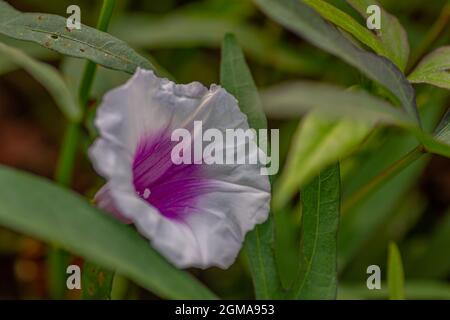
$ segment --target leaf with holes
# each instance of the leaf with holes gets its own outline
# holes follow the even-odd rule
[[[149,69],[154,69],[150,62],[138,54],[124,42],[106,33],[84,25],[79,30],[75,29],[68,29],[66,26],[66,18],[55,15],[36,13],[23,13],[15,9],[4,1],[0,0],[0,33],[15,39],[30,41],[34,42],[65,55],[87,59],[97,64],[113,69],[133,73],[137,67]]]

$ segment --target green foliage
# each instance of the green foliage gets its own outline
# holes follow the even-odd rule
[[[404,277],[403,266],[401,256],[396,244],[392,242],[389,246],[388,263],[388,269],[387,274],[388,282],[389,296],[391,300],[405,300],[404,285]]]
[[[357,194],[375,179],[383,174],[388,167],[400,159],[404,159],[405,155],[417,147],[417,142],[411,135],[393,130],[387,132],[378,130],[371,141],[372,149],[364,151],[353,168],[349,169],[348,178],[343,180],[344,196],[343,209],[339,231],[338,251],[339,259],[339,268],[342,273],[356,256],[364,252],[372,237],[376,235],[378,231],[394,214],[398,204],[402,202],[412,186],[416,183],[427,162],[427,158],[423,157],[413,162],[395,175],[384,180],[377,188],[367,193],[353,206],[348,206],[349,202],[353,202],[353,197]],[[421,118],[426,129],[434,126],[441,112],[438,108],[432,108],[437,105],[442,105],[447,96],[434,91],[423,93],[419,98],[424,101]],[[358,273],[365,272],[366,265],[363,270],[358,269]]]
[[[237,98],[241,111],[247,115],[250,127],[256,130],[267,128],[267,122],[261,103],[258,91],[252,77],[249,69],[246,63],[242,52],[236,40],[233,35],[227,34],[224,39],[222,47],[222,59],[220,72],[221,78],[221,84],[233,95]]]
[[[347,156],[361,144],[371,130],[371,126],[353,121],[345,119],[338,121],[330,121],[317,116],[316,114],[310,114],[303,120],[294,136],[289,156],[282,174],[275,184],[273,194],[273,207],[279,208],[285,205],[298,190],[321,170],[331,164]]]
[[[292,0],[256,0],[256,2],[261,8],[265,12],[272,18],[292,31],[301,36],[316,46],[343,59],[344,61],[357,68],[364,74],[370,78],[378,82],[395,95],[412,119],[418,121],[417,111],[414,90],[403,74],[393,63],[388,60],[372,54],[356,46],[336,29],[327,23],[312,9],[302,1]]]
[[[376,35],[380,40],[384,49],[384,55],[396,64],[400,70],[404,71],[408,62],[409,54],[410,51],[407,34],[403,27],[396,17],[392,15],[385,10],[383,8],[377,0],[346,0],[346,2],[356,9],[364,18],[368,18],[367,8],[371,5],[378,5],[381,9],[381,29],[376,31]]]
[[[341,87],[329,84],[301,81],[278,85],[270,88],[262,92],[264,109],[268,115],[276,119],[283,119],[295,117],[299,117],[309,111],[316,111],[322,116],[336,119],[343,118],[350,118],[360,122],[367,123],[373,125],[381,123],[400,126],[410,127],[415,125],[404,112],[394,107],[384,100],[374,96],[360,89],[347,90]]]
[[[408,78],[411,82],[416,83],[426,83],[440,87],[450,90],[450,46],[446,46],[438,49],[434,51],[425,57],[420,63],[414,71],[410,74]]]
[[[303,206],[302,221],[301,258],[300,274],[292,289],[292,294],[295,299],[335,299],[337,288],[337,233],[340,209],[340,177],[339,164],[334,164],[320,173],[310,184],[305,187],[302,193],[302,202]]]
[[[97,29],[83,25],[81,30],[66,29],[66,17],[43,13],[22,13],[4,1],[0,0],[0,76],[22,67],[44,86],[70,123],[62,144],[55,182],[69,187],[80,143],[85,147],[96,134],[92,121],[96,108],[84,109],[98,103],[105,92],[125,82],[138,67],[155,70],[170,78],[216,81],[220,65],[220,84],[235,97],[253,129],[265,129],[269,127],[281,128],[281,175],[273,177],[272,210],[267,221],[248,233],[244,246],[255,295],[259,299],[387,299],[449,299],[450,261],[445,251],[450,242],[449,212],[441,214],[417,186],[432,153],[450,158],[450,110],[444,114],[450,88],[449,5],[416,1],[403,2],[392,0],[383,1],[383,6],[391,12],[401,12],[399,19],[381,7],[381,30],[368,30],[364,24],[368,5],[381,4],[375,0],[330,1],[326,0],[206,0],[179,6],[177,2],[142,2],[135,7],[118,1],[119,14],[113,18],[111,32],[105,31],[113,12],[114,0],[104,0]],[[73,253],[87,259],[83,267],[81,299],[110,299],[115,272],[163,298],[188,299],[215,299],[216,295],[189,273],[177,269],[160,256],[134,229],[118,222],[95,208],[81,197],[44,179],[0,166],[0,225],[48,242],[58,250],[49,250],[47,262],[57,270],[48,274],[50,297],[65,298],[65,269]],[[234,297],[232,281],[239,282],[239,294],[250,297],[250,279],[239,262],[229,271],[211,271],[231,287],[218,291],[222,297]],[[387,281],[381,290],[369,290],[364,286],[367,266],[373,262],[388,268]],[[129,285],[133,294],[123,289],[119,296],[137,297],[135,285]],[[211,286],[203,271],[195,270],[194,274]],[[404,280],[402,257],[393,241],[400,245],[408,281]],[[21,73],[10,73],[5,79],[14,83]],[[29,108],[43,120],[47,115],[38,108]],[[423,22],[410,19],[415,12],[423,13]],[[83,12],[83,21],[91,22],[96,15]],[[335,56],[356,69],[356,73],[327,54]],[[85,194],[92,194],[98,185],[96,181]],[[44,3],[37,8],[48,11],[53,7]],[[306,43],[291,36],[284,28],[301,37]],[[433,87],[417,86],[417,96],[412,84],[427,84]],[[47,103],[30,100],[30,104],[41,106]],[[313,80],[293,79],[293,75]],[[259,93],[254,78],[263,90]],[[221,46],[220,63],[217,50]],[[258,8],[268,16],[259,15]]]
[[[82,299],[89,300],[98,300],[111,299],[111,292],[114,275],[112,271],[101,267],[95,264],[86,261],[83,265],[82,277],[81,281],[82,295]]]
[[[133,73],[137,67],[149,69],[154,69],[150,62],[138,54],[124,42],[106,33],[84,25],[80,30],[75,29],[71,30],[67,29],[66,24],[66,18],[54,15],[34,13],[21,13],[2,0],[0,3],[0,33],[13,38],[23,40],[35,42],[47,48],[58,52],[62,54],[85,59],[112,69]]]
[[[212,293],[189,275],[172,266],[150,247],[147,241],[142,238],[128,226],[122,224],[116,220],[94,208],[79,196],[72,192],[63,189],[43,179],[34,176],[1,166],[0,171],[0,181],[9,188],[0,188],[0,223],[14,230],[28,234],[49,242],[55,243],[98,264],[112,268],[162,297],[184,299],[209,299],[215,297]]]
[[[80,120],[81,116],[81,111],[77,103],[75,98],[62,78],[57,70],[51,66],[40,62],[34,59],[17,49],[0,42],[0,55],[4,57],[8,60],[22,67],[26,70],[48,90],[63,113],[71,120]]]
[[[377,54],[385,56],[389,58],[389,53],[383,45],[380,39],[373,33],[364,26],[360,25],[353,17],[326,2],[322,0],[303,0],[318,12],[326,19],[349,33],[362,43],[374,50]]]
[[[445,278],[450,270],[450,255],[442,255],[442,249],[447,247],[450,240],[450,212],[448,212],[438,220],[433,228],[431,235],[427,240],[421,252],[405,261],[409,262],[405,265],[408,275],[417,278]]]
[[[241,111],[246,114],[249,120],[250,127],[254,129],[261,129],[267,127],[266,119],[261,104],[258,92],[241,50],[234,36],[230,35],[226,35],[223,42],[222,49],[221,72],[221,83],[223,87],[235,96],[238,101]],[[246,249],[248,256],[255,289],[255,294],[258,299],[267,299],[279,297],[281,285],[276,266],[273,248],[273,242],[274,238],[273,229],[273,216],[270,214],[266,222],[256,226],[254,230],[249,233],[246,240]]]
[[[412,300],[450,300],[450,286],[445,282],[432,281],[416,280],[405,282],[405,295]],[[386,284],[382,282],[380,290],[367,290],[365,283],[362,285],[341,285],[339,288],[338,300],[345,300],[372,299],[374,300],[387,299],[390,298]]]

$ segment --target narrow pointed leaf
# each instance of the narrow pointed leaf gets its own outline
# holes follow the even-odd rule
[[[336,299],[337,289],[337,235],[340,207],[340,177],[339,164],[334,164],[320,173],[315,179],[302,190],[301,197],[303,207],[302,214],[302,228],[300,270],[300,275],[293,287],[292,294],[294,299]]]
[[[24,52],[0,42],[0,57],[6,58],[9,61],[23,68],[28,72],[40,83],[46,88],[55,101],[57,105],[68,118],[74,121],[80,120],[81,114],[81,110],[75,98],[72,94],[65,82],[58,72],[54,67],[38,61],[25,54]]]
[[[384,86],[388,90],[393,93],[412,119],[419,123],[414,90],[403,74],[392,62],[385,58],[364,50],[356,46],[349,40],[337,29],[322,19],[319,14],[302,1],[296,0],[255,0],[259,7],[272,18],[290,30],[296,33],[318,47],[332,54],[337,56],[358,69],[368,77]]]
[[[401,110],[393,106],[387,102],[362,90],[346,90],[345,88],[329,84],[306,81],[298,81],[281,84],[271,87],[262,92],[263,107],[270,118],[284,119],[301,116],[308,111],[315,111],[324,116],[328,116],[331,118],[340,118],[344,117],[372,124],[376,124],[381,123],[408,127],[416,124]]]
[[[281,84],[265,90],[262,94],[264,104],[263,106],[269,117],[283,119],[302,116],[305,112],[314,111],[324,118],[335,119],[348,119],[363,122],[369,125],[386,124],[399,126],[411,132],[424,146],[426,151],[432,153],[450,157],[450,126],[446,126],[449,118],[448,113],[443,119],[439,129],[434,136],[418,127],[405,113],[381,99],[359,90],[346,90],[337,86],[326,84],[310,82],[292,82],[294,83]]]
[[[56,15],[37,13],[23,13],[15,9],[3,0],[0,0],[0,33],[12,38],[34,42],[65,55],[87,59],[97,64],[113,69],[133,73],[137,67],[149,69],[154,69],[150,62],[138,54],[124,42],[106,33],[84,25],[79,30],[75,29],[69,30],[66,26],[66,18]]]
[[[161,16],[134,13],[121,15],[111,26],[111,34],[121,39],[126,39],[127,43],[136,47],[151,50],[181,48],[195,48],[200,47],[215,48],[220,47],[223,38],[226,33],[233,33],[241,45],[244,52],[254,60],[265,65],[270,65],[279,70],[291,73],[310,74],[321,74],[322,59],[305,52],[299,52],[295,46],[283,42],[276,36],[248,23],[242,22],[220,16],[203,13],[191,14],[179,9]],[[132,34],[128,31],[132,29]]]
[[[221,71],[221,84],[226,90],[235,96],[238,101],[241,111],[247,115],[251,129],[262,129],[268,127],[257,89],[238,43],[233,35],[229,34],[224,37],[222,48]],[[261,299],[271,299],[279,297],[281,288],[280,280],[276,266],[273,248],[274,233],[273,226],[273,216],[269,213],[269,217],[265,223],[256,226],[248,235],[246,241],[246,250],[248,255],[250,267],[255,289],[256,298]]]
[[[369,47],[377,53],[393,60],[386,51],[380,39],[365,26],[363,26],[351,16],[323,0],[305,0],[303,1],[319,13],[324,18],[349,33],[362,43]]]
[[[450,90],[450,46],[446,46],[438,49],[431,53],[425,57],[411,74],[408,78],[411,82],[416,83],[427,83],[439,87]]]
[[[375,30],[377,36],[381,41],[385,50],[386,56],[398,66],[400,70],[404,70],[408,62],[410,50],[407,33],[396,17],[385,10],[383,8],[377,0],[345,0],[354,8],[366,19],[370,16],[367,12],[367,8],[372,5],[378,5],[381,10],[381,30]]]
[[[330,121],[314,113],[309,115],[303,120],[293,138],[291,149],[282,174],[277,181],[274,187],[273,202],[273,208],[280,208],[287,204],[288,202],[296,192],[322,170],[333,163],[346,157],[360,145],[371,131],[372,126],[359,122],[346,119],[342,119],[338,121]]]
[[[247,115],[250,127],[256,130],[263,128],[267,128],[267,121],[262,106],[258,91],[252,77],[249,69],[246,63],[241,49],[234,36],[227,34],[224,38],[222,50],[222,58],[220,74],[221,80],[221,84],[233,95],[238,99],[240,109]]]
[[[388,274],[387,272],[388,284],[389,296],[391,300],[405,300],[404,285],[404,277],[403,266],[401,256],[398,248],[394,242],[389,245],[388,256]]]
[[[274,256],[274,219],[271,213],[268,219],[265,223],[256,226],[247,236],[245,244],[245,251],[247,255],[251,274],[253,279],[255,295],[256,299],[276,299],[281,298],[281,284]]]
[[[150,244],[129,226],[122,224],[113,218],[91,206],[75,193],[64,189],[44,179],[6,167],[0,165],[0,224],[4,226],[48,242],[55,243],[68,250],[100,265],[115,269],[122,274],[149,290],[163,297],[178,299],[211,299],[216,297],[209,290],[187,273],[177,269],[170,264],[151,248]]]

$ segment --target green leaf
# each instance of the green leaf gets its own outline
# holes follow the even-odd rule
[[[241,111],[247,115],[250,127],[254,129],[262,129],[267,127],[266,119],[262,108],[258,92],[242,52],[236,40],[233,35],[229,34],[224,37],[222,48],[221,73],[221,84],[226,90],[235,96],[238,101]],[[280,296],[281,284],[276,265],[273,249],[273,217],[270,213],[266,222],[256,226],[248,235],[246,241],[246,250],[248,254],[251,272],[255,288],[255,294],[257,299],[272,299]]]
[[[55,68],[49,65],[37,61],[27,55],[23,52],[0,42],[0,56],[6,57],[6,59],[23,68],[28,72],[49,91],[49,92],[62,112],[71,120],[76,121],[81,118],[81,110],[74,97],[61,76]]]
[[[274,86],[264,91],[262,95],[266,113],[272,118],[286,118],[299,117],[308,111],[313,110],[317,112],[324,118],[339,119],[350,119],[366,123],[373,126],[380,123],[400,126],[415,135],[418,140],[424,145],[426,151],[432,153],[450,157],[450,135],[444,123],[448,123],[448,119],[444,118],[441,131],[433,136],[419,127],[403,112],[381,99],[359,90],[346,90],[337,86],[319,83],[307,82],[296,82]]]
[[[88,262],[90,261],[85,261],[83,265],[81,284],[82,284],[82,291],[81,298],[87,300],[107,300],[111,299],[111,293],[112,285],[114,277],[114,272],[108,269],[101,267],[94,263]]]
[[[277,209],[286,205],[293,195],[306,183],[326,167],[347,156],[359,146],[366,138],[372,129],[372,126],[363,123],[345,119],[338,121],[332,121],[324,119],[313,112],[303,120],[294,136],[290,152],[282,173],[275,185],[273,189],[273,207]]]
[[[355,45],[349,40],[337,29],[322,19],[319,14],[302,1],[294,0],[255,0],[261,9],[272,18],[292,31],[296,33],[320,48],[339,57],[351,65],[357,68],[367,76],[373,80],[378,82],[395,95],[412,119],[418,123],[420,122],[418,117],[414,90],[401,71],[391,62],[387,59],[361,49]]]
[[[405,292],[408,299],[415,300],[434,300],[439,299],[446,300],[450,300],[450,284],[443,282],[424,280],[409,280],[405,285]],[[339,286],[338,299],[342,300],[371,299],[379,300],[388,298],[388,293],[387,286],[382,282],[380,290],[368,290],[365,282],[362,284],[340,284]]]
[[[440,219],[436,223],[432,230],[431,235],[427,240],[423,251],[419,254],[411,259],[405,259],[405,268],[407,272],[411,277],[420,278],[446,278],[450,273],[450,255],[447,254],[447,249],[450,244],[450,211],[446,211],[448,212]]]
[[[0,224],[14,230],[49,242],[56,243],[76,254],[107,268],[116,269],[118,273],[128,277],[145,288],[163,297],[177,299],[215,299],[215,295],[187,273],[176,269],[151,248],[150,244],[129,226],[122,224],[113,218],[91,206],[77,194],[59,187],[44,179],[6,167],[0,165]]]
[[[360,25],[354,18],[330,4],[322,0],[302,0],[307,4],[320,13],[320,15],[337,26],[349,33],[362,43],[374,50],[378,54],[384,56],[393,60],[386,51],[381,41],[377,36],[364,26]]]
[[[387,102],[364,91],[356,89],[350,90],[334,85],[315,82],[301,81],[297,81],[274,86],[262,92],[262,99],[264,108],[268,116],[272,118],[284,119],[301,116],[308,111],[315,111],[319,113],[323,116],[328,116],[335,119],[344,117],[374,125],[380,123],[390,124],[409,127],[415,125],[403,111],[396,108]]]
[[[20,50],[29,56],[40,61],[52,61],[58,59],[58,54],[50,50],[44,48],[34,43],[21,41],[4,36],[0,34],[0,42]],[[0,75],[2,75],[20,68],[20,67],[7,58],[0,56]]]
[[[340,177],[339,164],[337,163],[324,170],[308,185],[302,190],[301,197],[303,206],[301,231],[302,230],[301,246],[300,273],[298,280],[294,283],[292,294],[295,299],[335,299],[337,292],[337,235],[340,207]]]
[[[381,10],[381,30],[375,30],[385,49],[386,56],[394,62],[402,71],[405,70],[408,61],[410,50],[408,39],[408,35],[403,27],[396,17],[385,11],[377,0],[346,0],[353,7],[366,19],[369,15],[367,12],[367,8],[371,5],[378,5]]]
[[[150,62],[138,54],[124,42],[106,33],[84,25],[82,25],[80,30],[75,29],[71,30],[67,29],[66,24],[66,18],[55,15],[36,13],[21,13],[4,1],[0,0],[0,33],[13,38],[23,40],[35,42],[45,47],[56,51],[62,54],[80,58],[87,59],[97,64],[113,69],[133,73],[138,66],[147,69],[154,69]]]
[[[262,106],[258,91],[252,77],[249,69],[247,65],[243,54],[234,36],[228,33],[224,38],[222,49],[222,59],[220,73],[220,77],[221,83],[227,91],[237,98],[241,111],[247,115],[250,127],[256,130],[260,129],[267,128],[267,121]]]
[[[388,202],[390,207],[388,209],[389,215],[378,225],[375,220],[376,227],[367,239],[361,249],[346,269],[344,274],[340,278],[341,281],[358,282],[366,283],[367,277],[367,267],[374,264],[381,266],[385,265],[388,245],[392,241],[399,243],[406,240],[411,231],[415,228],[425,212],[427,205],[425,196],[419,191],[414,188],[411,191],[411,184],[418,180],[409,178],[408,180],[403,180],[403,184],[397,185],[401,192],[396,191],[391,189],[383,191],[383,198]],[[370,214],[380,217],[385,210],[385,204],[370,209]],[[420,174],[420,170],[423,170],[425,163],[422,158],[414,173],[417,178]],[[347,181],[352,179],[355,175],[350,173],[347,178]],[[405,261],[405,269],[409,264]],[[344,178],[342,184],[347,183]],[[345,218],[345,212],[341,213]],[[400,199],[396,197],[401,194]],[[339,233],[342,232],[340,227]],[[390,200],[395,198],[395,201]],[[405,272],[409,275],[411,273]],[[358,172],[356,168],[355,172]]]
[[[424,146],[425,150],[428,152],[433,153],[444,156],[450,158],[450,109],[448,109],[446,113],[432,135],[425,132],[416,128],[413,128],[413,131]]]
[[[295,46],[281,41],[277,36],[265,30],[247,23],[228,19],[222,15],[200,14],[188,13],[181,9],[161,16],[135,13],[121,16],[111,25],[111,33],[117,37],[126,39],[129,44],[139,48],[155,50],[178,48],[196,48],[200,47],[215,48],[219,47],[226,33],[234,33],[246,54],[259,63],[272,66],[277,69],[291,73],[312,74],[322,74],[323,58],[304,51],[299,52]]]
[[[449,108],[439,124],[436,129],[434,135],[436,139],[445,143],[450,144],[450,108]]]
[[[340,271],[346,271],[347,267],[358,254],[363,251],[366,245],[388,219],[393,216],[399,202],[404,201],[405,195],[411,192],[411,186],[417,183],[421,173],[427,163],[428,157],[422,157],[395,176],[393,176],[377,189],[347,212],[343,211],[341,218],[338,237],[338,243],[339,267]],[[363,188],[392,164],[417,147],[418,142],[412,135],[392,129],[380,129],[367,144],[365,149],[358,157],[359,164],[349,173],[349,177],[343,182],[344,190],[343,208],[347,207],[347,203],[357,191]],[[430,87],[418,97],[424,102],[421,108],[421,119],[423,119],[424,127],[428,129],[434,127],[442,111],[439,107],[447,100],[447,92]],[[364,273],[366,269],[358,271]]]
[[[401,256],[399,251],[395,243],[390,243],[389,247],[388,258],[388,270],[387,274],[388,284],[389,296],[391,300],[405,300],[404,285],[404,277],[403,266]]]
[[[254,285],[255,295],[256,299],[277,299],[282,297],[281,284],[274,255],[274,220],[272,212],[267,221],[262,224],[258,225],[247,235],[245,245],[245,251],[247,254],[251,273]]]
[[[410,75],[408,78],[411,82],[416,83],[427,83],[439,87],[450,90],[450,46],[446,46],[438,49],[427,55],[419,64],[416,68]]]

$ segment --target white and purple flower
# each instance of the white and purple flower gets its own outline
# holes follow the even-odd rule
[[[206,268],[212,266],[227,268],[233,263],[242,245],[246,233],[267,218],[269,210],[270,188],[268,177],[260,174],[261,164],[174,164],[171,160],[171,152],[176,143],[171,140],[171,133],[176,129],[183,128],[192,131],[194,121],[202,121],[205,129],[214,128],[223,132],[227,129],[248,129],[247,118],[239,109],[235,98],[219,86],[213,85],[209,90],[199,83],[195,82],[185,85],[178,85],[166,79],[157,78],[152,71],[138,69],[134,76],[125,84],[107,93],[97,112],[96,124],[100,135],[91,148],[90,157],[97,172],[108,181],[96,195],[96,201],[99,207],[115,215],[124,222],[133,223],[161,254],[178,267],[193,267]],[[226,144],[220,147],[224,149],[231,147]]]

